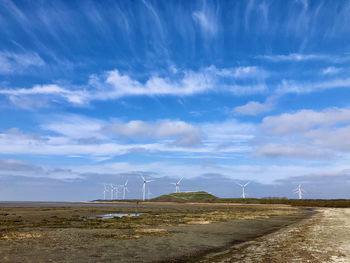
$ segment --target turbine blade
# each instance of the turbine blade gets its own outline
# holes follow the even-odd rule
[[[250,182],[251,181],[247,182],[244,186],[245,188]]]
[[[127,185],[128,181],[127,179],[124,185],[125,187]]]
[[[143,175],[140,175],[143,180],[144,182],[145,180],[145,179]]]
[[[178,182],[177,184],[180,184],[181,180],[182,182],[183,176]]]

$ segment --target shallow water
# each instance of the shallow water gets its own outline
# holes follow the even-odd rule
[[[92,217],[89,218],[98,218],[107,219],[111,219],[115,217],[119,217],[120,218],[126,216],[138,216],[144,213],[112,213],[110,214],[96,215]]]

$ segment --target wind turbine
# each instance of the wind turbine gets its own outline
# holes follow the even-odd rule
[[[298,198],[301,199],[302,199],[302,197],[305,192],[301,187],[301,185],[300,183],[296,189],[294,189],[294,193],[297,194],[298,194]]]
[[[142,198],[143,202],[145,200],[146,190],[146,184],[151,182],[154,180],[146,180],[141,174],[142,181],[143,180],[142,192],[143,200]]]
[[[247,183],[243,185],[238,183],[236,184],[242,187],[242,198],[246,198],[245,187],[251,182],[247,182]]]
[[[111,200],[113,200],[113,196],[114,188],[112,184],[110,184]]]
[[[119,186],[117,185],[113,186],[115,187],[112,186],[115,192],[116,200],[118,200],[119,188]]]
[[[126,192],[126,191],[129,192],[128,188],[127,187],[128,179],[123,186],[122,184],[123,190],[123,200],[125,200]]]
[[[183,177],[176,183],[170,183],[176,186],[175,187],[176,191],[174,192],[178,193],[179,191],[179,185],[183,178]]]
[[[105,183],[104,185],[104,189],[103,193],[104,197],[104,200],[106,200],[106,192],[108,192],[108,189]]]

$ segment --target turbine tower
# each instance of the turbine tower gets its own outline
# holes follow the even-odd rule
[[[141,174],[142,181],[143,179],[142,194],[142,198],[143,202],[145,200],[146,190],[146,184],[151,182],[154,180],[146,180]]]
[[[183,177],[176,183],[170,183],[174,185],[175,185],[175,189],[176,191],[174,192],[178,193],[180,191],[179,188],[180,182],[182,181]]]
[[[113,189],[115,192],[116,200],[118,200],[119,188],[118,184],[117,186],[116,184],[113,188]]]
[[[123,200],[125,200],[126,192],[126,191],[129,192],[128,188],[127,187],[128,179],[123,186],[122,184],[123,190]]]
[[[301,185],[300,183],[296,189],[294,189],[294,193],[297,194],[298,194],[298,199],[302,199],[302,197],[305,192],[301,187]]]
[[[110,184],[111,200],[113,200],[113,196],[114,188],[112,184]]]
[[[246,198],[245,187],[251,182],[247,182],[247,183],[243,185],[238,183],[236,184],[242,187],[242,198]]]
[[[108,192],[108,189],[105,183],[104,185],[104,191],[103,192],[104,200],[106,200],[106,192]]]

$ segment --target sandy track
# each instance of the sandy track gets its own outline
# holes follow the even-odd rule
[[[350,208],[327,208],[325,209],[317,209],[318,213],[311,218],[292,225],[282,229],[274,233],[261,237],[249,242],[245,242],[221,253],[209,255],[199,262],[276,262],[280,263],[299,262],[350,262]]]

